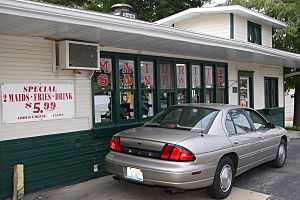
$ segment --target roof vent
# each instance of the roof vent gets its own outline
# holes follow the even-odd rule
[[[111,7],[112,11],[111,15],[112,14],[117,16],[128,17],[126,18],[136,19],[136,13],[134,11],[133,7],[128,4],[124,4],[120,3],[118,4],[116,4]]]

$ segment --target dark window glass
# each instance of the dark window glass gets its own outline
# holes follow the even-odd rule
[[[248,42],[249,42],[261,45],[262,38],[261,37],[262,33],[261,35],[261,25],[255,23],[249,22],[248,23]]]
[[[153,106],[153,94],[151,90],[143,90],[142,93],[142,118],[145,118],[150,117],[154,115]]]
[[[238,109],[235,109],[230,111],[230,114],[234,123],[237,134],[242,134],[247,133],[251,131],[251,126],[245,114],[242,110]]]
[[[278,107],[278,78],[268,77],[266,78],[265,79],[265,107],[268,108],[274,107]]]
[[[211,123],[214,119],[218,112],[217,110],[207,108],[191,107],[183,106],[185,107],[181,107],[177,106],[179,107],[171,107],[166,110],[164,110],[157,115],[152,119],[145,124],[145,126],[157,126],[165,128],[176,129],[184,129],[193,131],[206,132],[207,132],[209,128]]]

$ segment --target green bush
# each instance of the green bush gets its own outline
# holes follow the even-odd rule
[[[285,127],[286,130],[299,131],[300,131],[300,127],[296,126],[292,126],[294,127]]]

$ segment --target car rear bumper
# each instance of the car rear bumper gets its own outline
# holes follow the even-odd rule
[[[129,179],[128,180],[139,183],[149,185],[156,185],[168,187],[173,187],[183,189],[194,189],[199,188],[206,187],[211,185],[213,181],[213,176],[215,172],[215,167],[207,165],[197,165],[192,162],[181,162],[165,161],[163,160],[140,157],[114,152],[110,152],[106,157],[106,166],[107,172],[111,174],[116,175],[124,179],[127,179],[126,174],[126,167],[132,167],[137,168],[142,170],[144,179],[142,182]],[[192,172],[199,172],[197,173],[193,175]]]

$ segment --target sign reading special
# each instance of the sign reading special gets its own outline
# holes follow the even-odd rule
[[[1,86],[2,92],[3,118],[3,124],[16,123],[35,121],[48,120],[60,119],[67,118],[74,118],[74,88],[73,84],[4,84]]]

